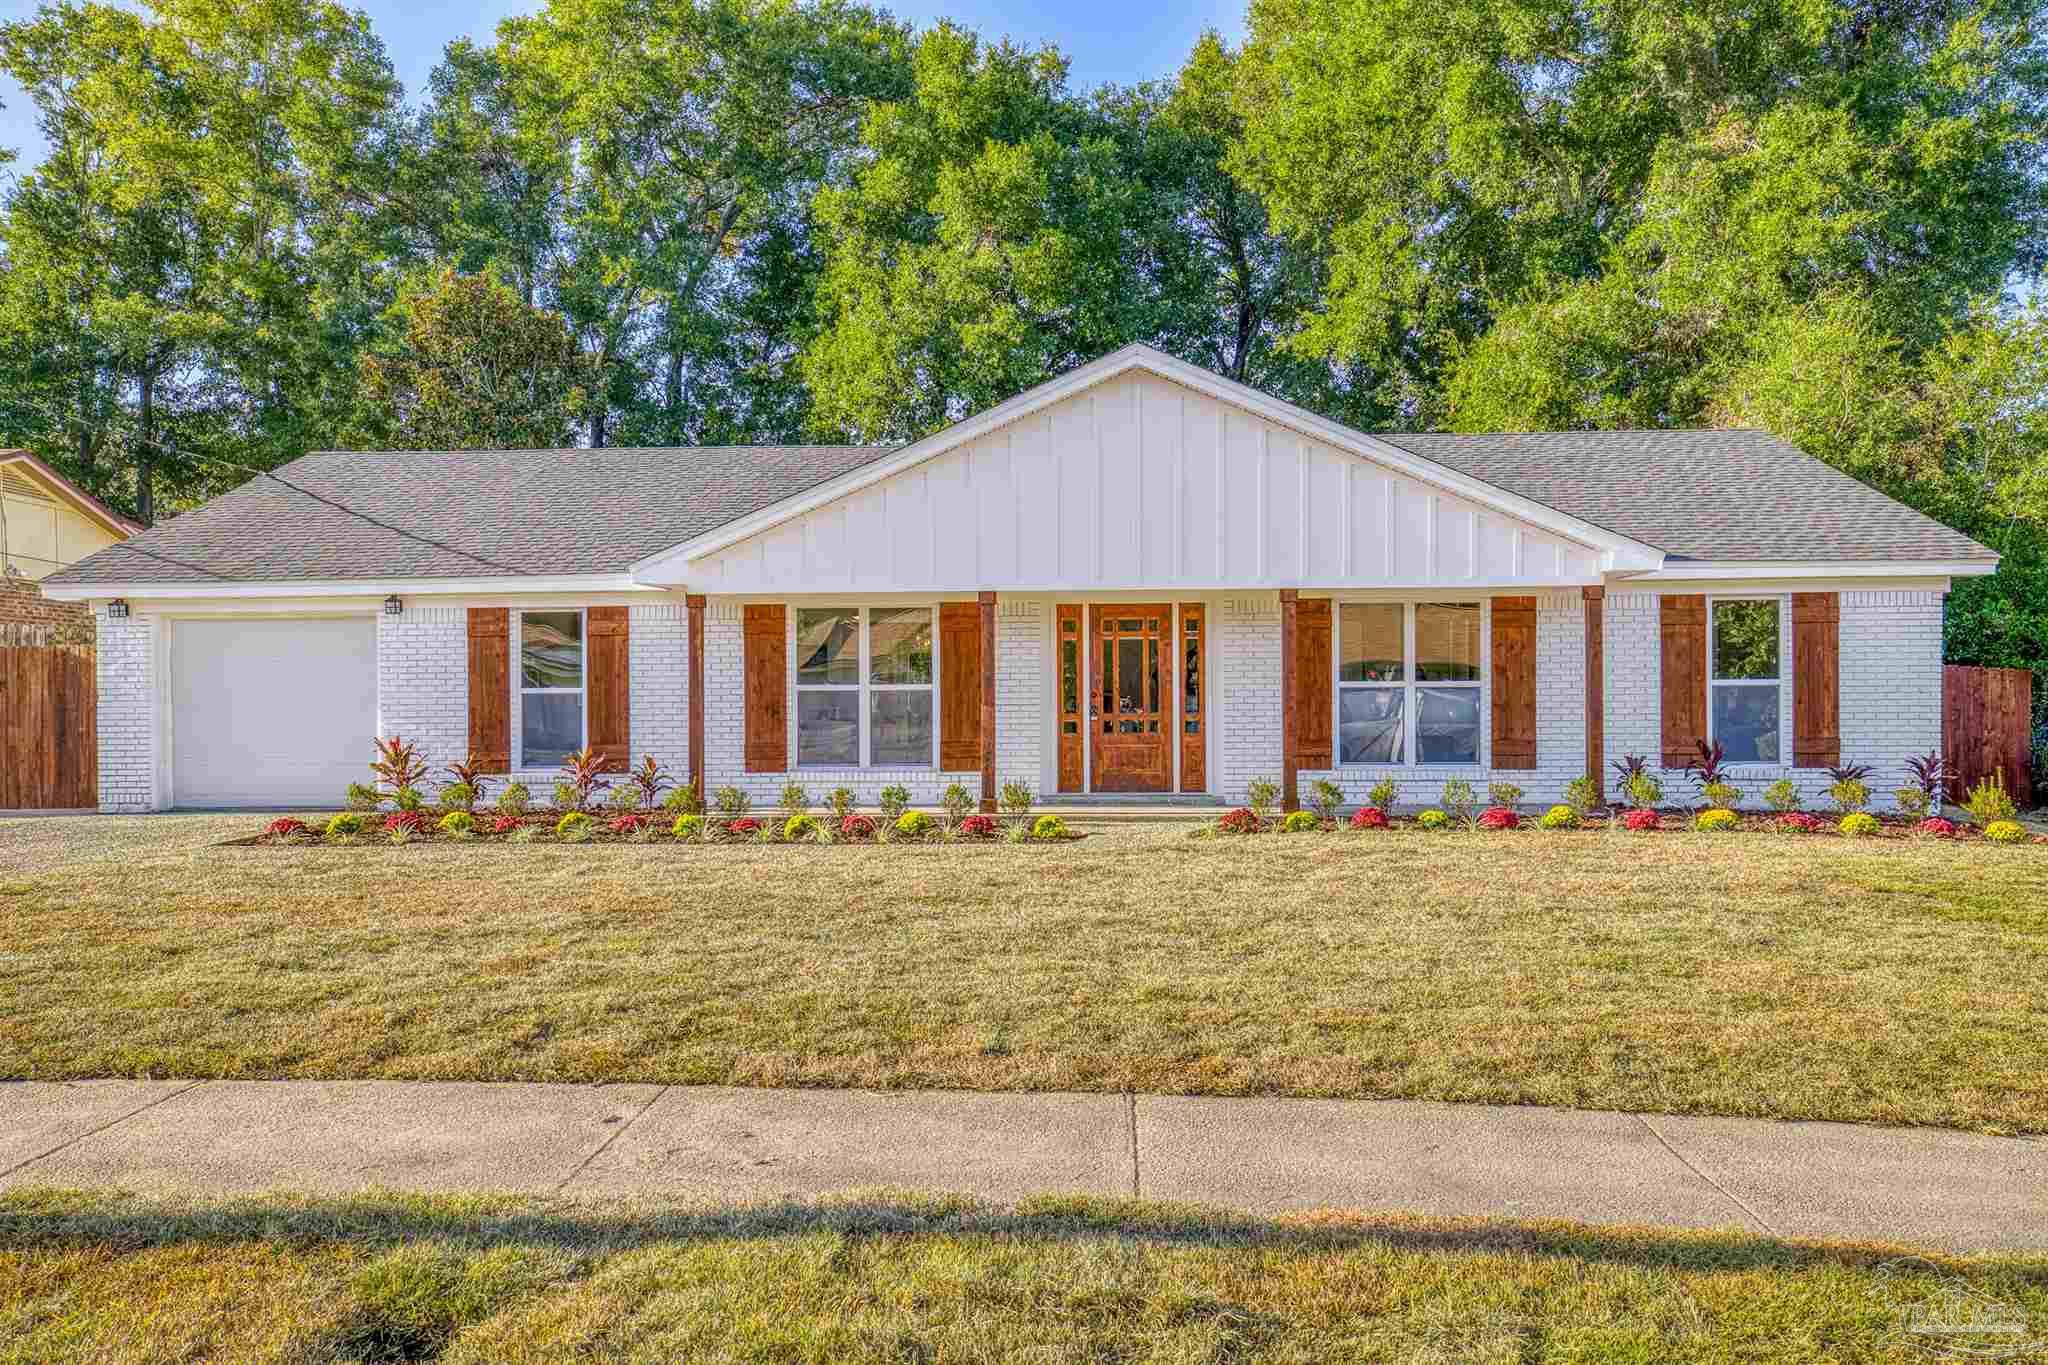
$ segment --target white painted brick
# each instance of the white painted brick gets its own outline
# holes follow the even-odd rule
[[[96,611],[96,718],[98,737],[98,809],[107,812],[147,811],[158,808],[157,779],[158,722],[160,695],[157,672],[158,624],[152,617],[135,615],[123,620],[109,620],[103,607]]]

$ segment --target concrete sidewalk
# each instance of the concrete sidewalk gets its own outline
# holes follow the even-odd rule
[[[1222,1099],[1115,1095],[763,1090],[676,1086],[349,1082],[0,1082],[0,1187],[48,1185],[207,1195],[395,1189],[743,1201],[881,1185],[964,1192],[1002,1201],[1052,1191],[1199,1202],[1263,1213],[1328,1208],[1746,1229],[1787,1236],[1871,1238],[1963,1251],[2048,1249],[2048,1142],[1929,1130],[1385,1101]]]

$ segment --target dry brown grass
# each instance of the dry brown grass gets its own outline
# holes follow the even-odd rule
[[[284,849],[212,847],[258,822],[221,816],[0,822],[0,1077],[388,1077],[1379,1096],[1926,1124],[2048,1133],[2048,849],[1764,837],[1408,833],[1190,841],[1180,829],[1128,828],[1058,847],[438,846]]]
[[[944,1196],[876,1192],[811,1203],[696,1210],[635,1205],[605,1210],[490,1198],[166,1203],[49,1191],[0,1193],[0,1361],[551,1362],[564,1360],[850,1362],[944,1361],[1393,1362],[1434,1365],[1536,1362],[1914,1362],[1931,1358],[1906,1315],[1961,1283],[2048,1331],[2048,1262],[2038,1257],[1916,1258],[1890,1247],[1576,1225],[1323,1214],[1273,1221],[1114,1200],[1036,1199],[1010,1210]]]

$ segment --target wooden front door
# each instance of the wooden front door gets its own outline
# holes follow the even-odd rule
[[[1172,789],[1171,740],[1174,732],[1173,611],[1168,604],[1135,605],[1115,604],[1090,607],[1093,674],[1091,678],[1092,791],[1100,792],[1164,792]]]

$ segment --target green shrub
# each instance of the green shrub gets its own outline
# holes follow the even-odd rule
[[[835,825],[853,812],[856,803],[855,794],[849,787],[838,786],[829,794],[828,801]]]
[[[1735,812],[1725,807],[1716,806],[1701,813],[1694,821],[1695,829],[1706,832],[1731,831],[1738,827],[1739,821]]]
[[[1383,777],[1369,789],[1367,797],[1368,803],[1385,814],[1391,814],[1397,795],[1397,786],[1391,777]]]
[[[936,827],[936,823],[930,815],[922,811],[905,811],[897,817],[893,823],[893,829],[898,836],[909,838],[921,838],[931,833]]]
[[[337,840],[351,837],[361,834],[365,821],[360,813],[350,811],[336,814],[330,818],[324,829],[325,838]]]
[[[394,794],[394,800],[398,810],[408,812],[423,810],[426,803],[424,796],[417,787],[409,785],[397,789]]]
[[[1600,804],[1599,784],[1593,776],[1585,775],[1574,779],[1568,784],[1565,793],[1565,803],[1581,820]]]
[[[962,819],[973,811],[978,799],[962,784],[955,782],[947,786],[941,795],[941,805],[945,813],[945,825],[950,829],[958,826]]]
[[[750,797],[741,789],[728,785],[720,788],[714,793],[713,804],[721,820],[727,823],[746,817],[751,805]]]
[[[814,838],[819,830],[816,822],[809,814],[799,813],[789,817],[785,823],[782,832],[784,840],[792,842]]]
[[[1491,807],[1503,808],[1512,810],[1518,808],[1525,794],[1521,787],[1512,783],[1497,782],[1488,785],[1488,802]]]
[[[678,815],[671,829],[672,836],[678,840],[693,841],[702,839],[704,831],[704,817],[699,813],[686,812]]]
[[[638,812],[644,803],[643,795],[639,788],[630,784],[622,784],[612,789],[606,803],[614,813],[623,815]]]
[[[1742,790],[1724,782],[1712,782],[1704,785],[1701,790],[1702,798],[1710,809],[1717,811],[1732,812],[1742,798]]]
[[[1991,841],[1999,843],[2017,843],[2025,841],[2028,837],[2025,828],[2012,819],[1992,821],[1984,827],[1984,836]]]
[[[1030,825],[1020,820],[1008,828],[1005,837],[1008,842],[1019,844],[1029,842],[1034,835]]]
[[[910,801],[910,792],[901,785],[891,785],[883,787],[878,794],[878,805],[885,824],[894,827],[906,812]]]
[[[525,814],[529,807],[531,799],[530,790],[525,784],[516,781],[509,782],[500,793],[495,804],[500,814],[518,816]]]
[[[382,792],[375,787],[358,782],[348,784],[345,803],[350,811],[371,811],[379,808],[384,798]]]
[[[438,801],[444,812],[472,812],[478,796],[475,787],[470,784],[458,781],[449,784],[441,788],[438,794]]]
[[[392,827],[388,827],[386,832],[387,838],[393,845],[402,845],[410,843],[416,836],[415,828],[409,824]]]
[[[807,790],[800,783],[790,782],[783,786],[779,796],[778,805],[786,821],[808,811],[811,803]]]
[[[769,844],[783,842],[782,827],[772,822],[765,822],[755,833],[754,838],[755,842]]]
[[[1477,802],[1476,793],[1471,783],[1465,779],[1455,778],[1444,782],[1440,798],[1440,803],[1449,816],[1462,824],[1471,824]]]
[[[1631,806],[1637,809],[1652,809],[1662,804],[1664,797],[1664,791],[1660,780],[1646,771],[1635,774],[1628,779],[1624,793]]]
[[[1325,779],[1319,779],[1310,786],[1309,808],[1318,822],[1334,822],[1343,799],[1343,792],[1340,786]]]
[[[1249,782],[1247,789],[1247,805],[1262,826],[1270,817],[1274,806],[1282,793],[1279,785],[1263,778]]]
[[[702,815],[704,808],[702,798],[695,787],[687,784],[673,788],[662,801],[662,808],[666,813],[678,817],[689,815]]]
[[[1829,796],[1841,813],[1846,816],[1863,810],[1869,804],[1869,792],[1865,782],[1851,778],[1834,782],[1829,789]]]
[[[475,821],[473,815],[466,811],[456,810],[443,815],[438,824],[442,832],[458,837],[464,837],[474,833]]]
[[[1973,822],[1987,830],[1993,823],[2012,822],[2017,813],[2015,804],[2004,785],[2002,773],[1995,772],[1974,786],[1970,791],[1965,806]]]
[[[552,790],[552,804],[555,809],[567,812],[579,811],[582,795],[574,784],[568,781],[557,781]]]
[[[590,836],[594,822],[592,817],[587,813],[572,810],[562,815],[555,825],[555,834],[560,838],[571,841],[582,841]]]
[[[1053,840],[1065,838],[1068,832],[1062,818],[1056,814],[1046,814],[1039,817],[1031,827],[1032,838],[1043,840]]]
[[[1771,784],[1765,791],[1765,800],[1770,809],[1777,813],[1784,814],[1796,811],[1800,808],[1801,800],[1797,787],[1790,779],[1781,778]]]
[[[1441,810],[1432,808],[1422,811],[1416,818],[1417,827],[1430,830],[1442,830],[1450,824],[1450,818]]]
[[[1318,815],[1309,811],[1296,811],[1287,815],[1283,820],[1280,827],[1283,833],[1296,833],[1313,831],[1321,828],[1322,822]]]
[[[1894,792],[1894,797],[1902,816],[1916,823],[1927,815],[1930,804],[1930,799],[1927,793],[1917,786],[1902,786]]]
[[[1843,834],[1854,837],[1866,837],[1878,833],[1880,826],[1875,816],[1863,811],[1851,811],[1843,816],[1838,827]]]
[[[1013,824],[1022,827],[1027,823],[1033,801],[1033,792],[1029,785],[1018,780],[1004,783],[999,795],[1000,808]]]
[[[1540,828],[1547,830],[1569,829],[1578,827],[1581,821],[1581,812],[1573,804],[1560,804],[1552,807],[1542,816],[1538,822]]]

